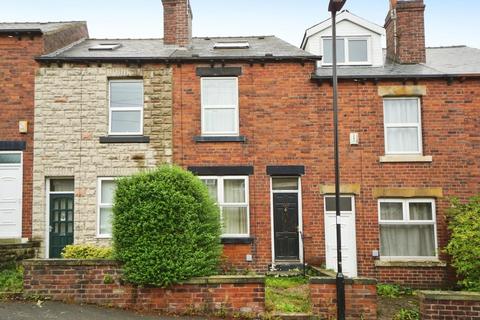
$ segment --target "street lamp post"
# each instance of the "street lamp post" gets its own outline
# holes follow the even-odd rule
[[[342,261],[342,251],[341,246],[342,242],[341,231],[340,189],[340,172],[338,126],[338,84],[337,69],[336,16],[337,12],[341,10],[347,0],[330,0],[329,6],[328,10],[331,12],[332,18],[332,56],[333,108],[334,134],[335,173],[335,195],[336,217],[336,231],[337,253],[337,273],[336,277],[337,297],[337,320],[345,320],[345,279],[343,274]]]

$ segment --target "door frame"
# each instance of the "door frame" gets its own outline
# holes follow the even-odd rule
[[[23,233],[23,205],[24,187],[24,183],[23,179],[24,177],[23,173],[24,167],[23,158],[24,156],[23,151],[17,150],[3,150],[1,151],[0,152],[2,154],[11,154],[13,153],[20,154],[20,163],[18,164],[0,164],[0,167],[9,167],[16,166],[14,167],[20,166],[20,178],[21,186],[20,207],[20,212],[19,231],[19,235],[20,233],[19,239],[22,239]]]
[[[275,241],[274,220],[274,216],[273,193],[297,193],[298,201],[298,227],[301,232],[301,235],[299,234],[299,262],[303,263],[304,259],[303,254],[303,236],[303,223],[302,200],[302,185],[300,176],[270,176],[270,210],[271,232],[271,240],[272,266],[274,267],[276,262],[275,259]],[[298,179],[298,190],[283,190],[273,191],[273,178],[294,178]]]
[[[354,232],[353,239],[355,248],[354,253],[355,259],[356,273],[355,277],[359,276],[358,275],[358,262],[357,241],[356,218],[356,194],[350,194],[344,193],[346,194],[340,194],[340,197],[350,197],[352,205],[352,217],[354,224]],[[327,219],[326,200],[327,197],[335,197],[335,194],[325,194],[323,197],[323,203],[324,201],[323,210],[324,236],[325,250],[325,265],[327,265],[327,231],[328,227],[326,222]],[[342,236],[342,245],[343,245],[345,237]],[[343,264],[343,258],[342,261]],[[331,212],[333,211],[328,211]]]
[[[46,197],[45,206],[45,215],[46,219],[45,228],[45,259],[49,259],[50,230],[50,194],[74,194],[74,211],[73,213],[74,217],[74,221],[73,230],[75,236],[75,191],[67,192],[64,191],[60,192],[50,192],[50,180],[71,180],[75,181],[74,177],[47,177],[45,180],[45,199]]]

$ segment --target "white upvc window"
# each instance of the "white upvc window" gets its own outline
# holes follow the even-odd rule
[[[435,200],[431,199],[380,199],[378,204],[380,233],[380,258],[402,260],[423,259],[437,259],[436,213],[435,210]]]
[[[414,154],[418,155],[422,155],[422,138],[421,115],[421,107],[420,98],[384,98],[384,123],[385,145],[385,153],[388,155],[410,155]]]
[[[109,135],[143,135],[143,121],[144,95],[143,80],[137,80],[132,79],[128,80],[109,80]]]
[[[239,116],[238,77],[205,77],[201,79],[201,128],[203,136],[239,136]]]
[[[205,176],[199,178],[207,187],[212,198],[219,206],[221,215],[222,233],[222,237],[249,237],[249,187],[248,189],[249,181],[248,176]]]
[[[97,197],[97,237],[102,238],[111,238],[112,234],[113,201],[116,188],[115,178],[108,177],[98,178]]]
[[[337,37],[337,63],[340,65],[371,65],[371,42],[370,37],[362,36],[353,36],[349,37]],[[322,40],[322,65],[331,65],[333,61],[333,57],[332,38],[328,37],[324,37]]]

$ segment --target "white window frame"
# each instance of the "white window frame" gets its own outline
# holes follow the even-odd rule
[[[380,260],[385,260],[389,261],[393,260],[397,261],[404,260],[421,260],[419,261],[428,260],[438,260],[438,243],[437,232],[436,209],[435,199],[425,198],[384,198],[378,200],[378,211],[379,233],[379,244],[381,240],[380,225],[433,225],[434,234],[435,256],[380,256]],[[432,208],[432,220],[410,220],[409,204],[412,203],[430,203]],[[402,203],[403,220],[381,220],[381,211],[380,207],[381,203]]]
[[[250,237],[250,218],[249,191],[249,176],[199,176],[198,178],[201,180],[217,180],[217,204],[220,209],[220,219],[223,226],[223,218],[222,207],[246,207],[247,219],[247,234],[223,234],[222,232],[221,238],[246,238]],[[244,180],[245,188],[245,203],[224,203],[224,180]]]
[[[239,136],[239,92],[238,77],[202,77],[201,80],[201,132],[202,136]],[[214,80],[235,80],[236,86],[235,105],[229,105],[207,106],[205,100],[204,82],[208,81],[212,81]],[[235,109],[235,131],[225,131],[221,132],[207,131],[205,128],[205,109]]]
[[[421,99],[418,97],[391,97],[389,98],[384,98],[383,101],[384,128],[385,155],[423,155],[422,123],[421,104]],[[391,101],[394,100],[417,100],[418,123],[404,123],[386,124],[386,101]],[[418,151],[408,152],[388,152],[388,128],[418,128],[418,137],[417,135],[419,149]]]
[[[118,178],[116,177],[99,177],[97,183],[97,214],[96,233],[96,237],[99,238],[110,239],[112,238],[112,234],[104,234],[100,233],[101,228],[100,227],[100,223],[101,221],[100,216],[100,212],[102,208],[113,208],[113,202],[111,203],[103,203],[101,202],[102,182],[105,181],[114,181]]]
[[[143,135],[144,115],[144,100],[145,102],[144,93],[144,81],[139,79],[128,79],[124,80],[109,80],[109,103],[108,101],[109,107],[109,123],[108,134],[114,136],[134,136]],[[143,97],[143,103],[141,107],[111,107],[111,93],[112,95],[111,84],[113,83],[141,83],[142,87]],[[112,113],[115,111],[140,111],[140,131],[136,132],[112,132]]]
[[[338,66],[339,65],[372,65],[371,38],[370,36],[341,36],[336,38],[339,40],[344,40],[344,45],[345,51],[344,62],[341,63],[337,61]],[[367,40],[367,61],[361,62],[351,62],[349,55],[349,40]],[[321,54],[323,58],[324,54],[324,40],[332,40],[332,36],[326,36],[321,38]],[[326,63],[322,58],[322,66],[332,66],[332,63]]]

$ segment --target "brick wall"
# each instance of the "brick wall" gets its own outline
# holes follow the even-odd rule
[[[393,267],[377,267],[377,278],[379,282],[386,283],[398,284],[412,288],[423,289],[444,288],[454,283],[454,279],[451,279],[451,275],[447,273],[447,267],[397,267],[391,266]]]
[[[420,311],[421,319],[428,320],[446,320],[450,319],[467,320],[480,319],[480,293],[466,292],[429,291],[422,291],[418,293],[420,301]]]
[[[377,308],[376,281],[367,279],[346,280],[345,292],[346,308],[346,319],[363,319],[368,320],[377,319]],[[313,313],[317,316],[327,319],[335,319],[337,314],[336,303],[336,282],[335,278],[311,278],[309,284]]]
[[[164,13],[164,43],[170,45],[175,45],[183,47],[190,45],[192,38],[192,13],[190,7],[189,0],[162,0]]]
[[[247,313],[255,314],[264,312],[265,292],[264,278],[252,276],[221,276],[193,279],[181,285],[175,285],[168,288],[139,287],[123,284],[121,267],[118,263],[111,261],[85,260],[27,260],[23,262],[25,267],[24,280],[24,292],[25,296],[38,295],[60,301],[94,304],[113,307],[134,309],[139,311],[183,314],[228,313],[226,314]]]
[[[188,64],[174,67],[173,81],[174,162],[184,167],[195,166],[247,165],[255,167],[250,179],[250,230],[255,242],[249,247],[254,261],[248,266],[264,272],[272,261],[270,207],[270,178],[266,173],[266,165],[304,165],[306,172],[302,179],[302,203],[306,261],[319,265],[325,262],[324,202],[321,186],[334,184],[332,112],[332,88],[327,82],[319,86],[310,80],[313,64],[279,63],[266,64],[230,64],[226,66],[241,66],[243,73],[239,78],[240,112],[240,135],[247,137],[245,143],[229,142],[195,142],[193,138],[201,134],[200,79],[194,71],[198,65]],[[379,86],[403,86],[402,82],[389,81],[371,82],[341,81],[339,87],[341,180],[342,184],[359,184],[360,190],[355,198],[358,271],[360,276],[377,278],[381,271],[384,282],[388,280],[389,268],[378,269],[371,251],[379,250],[378,200],[374,193],[376,188],[440,188],[444,196],[436,198],[437,235],[440,260],[446,262],[447,258],[441,250],[448,242],[446,214],[449,204],[448,197],[455,196],[464,199],[480,192],[480,164],[477,151],[480,147],[478,113],[477,107],[480,103],[480,84],[474,79],[450,83],[440,80],[419,80],[417,85],[425,87],[426,95],[421,96],[423,141],[424,155],[432,156],[432,162],[414,162],[382,163],[379,158],[384,155],[383,99],[378,92]],[[349,145],[349,132],[359,132],[360,145]],[[429,267],[437,274],[436,267]],[[396,271],[392,267],[392,278]]]
[[[33,237],[42,242],[40,254],[43,258],[45,251],[45,224],[46,178],[71,177],[75,179],[75,193],[74,208],[75,212],[74,243],[93,243],[101,245],[109,245],[111,240],[97,237],[97,183],[99,177],[121,177],[171,162],[172,146],[171,136],[172,124],[171,113],[172,69],[163,65],[145,65],[139,68],[120,65],[104,64],[100,66],[69,65],[45,67],[40,68],[36,77],[35,140],[34,180]],[[127,78],[142,78],[144,82],[144,114],[143,125],[144,135],[150,138],[150,143],[100,143],[100,137],[108,136],[109,116],[108,94],[109,90],[109,79],[125,79]]]

